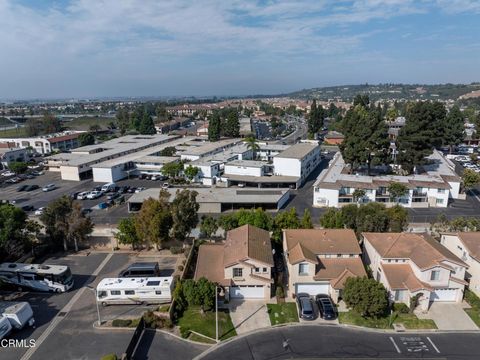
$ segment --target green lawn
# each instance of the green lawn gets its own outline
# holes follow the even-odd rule
[[[191,333],[188,338],[190,340],[202,343],[211,344],[215,344],[216,342],[207,338],[203,337],[193,333]]]
[[[390,329],[389,323],[390,321],[390,317],[378,318],[379,319],[369,318],[364,318],[357,313],[352,311],[346,312],[339,312],[339,322],[344,324],[348,324],[372,328],[385,329]],[[421,319],[417,318],[414,314],[399,314],[397,313],[393,315],[395,318],[394,323],[400,323],[404,325],[406,329],[437,329],[436,325],[433,320],[427,319]]]
[[[115,122],[115,118],[88,116],[77,118],[70,121],[64,121],[63,126],[69,129],[74,130],[88,130],[91,125],[95,124],[99,125],[102,129],[106,129],[110,122]]]
[[[180,328],[182,334],[187,334],[189,329],[207,336],[215,340],[215,311],[209,311],[202,314],[199,307],[190,307],[185,311],[183,315],[178,321]],[[228,312],[219,311],[218,314],[219,340],[224,340],[236,335],[236,332],[234,328]]]
[[[20,127],[18,128],[11,129],[5,130],[0,128],[0,138],[19,137],[19,138],[23,137],[27,137],[26,131],[24,127]]]
[[[296,304],[292,302],[285,302],[287,303],[273,304],[267,304],[268,311],[270,319],[271,325],[275,325],[294,322],[298,322],[298,316]]]
[[[465,309],[465,311],[475,323],[476,325],[480,327],[480,298],[471,291],[467,289],[465,291],[465,300],[470,304],[471,308],[472,309]]]

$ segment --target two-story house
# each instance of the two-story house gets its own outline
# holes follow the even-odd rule
[[[193,278],[197,280],[203,277],[224,287],[227,298],[240,299],[270,299],[272,279],[271,271],[274,264],[270,237],[269,232],[251,225],[245,225],[227,232],[226,241],[221,244],[202,244],[199,248],[195,274]]]
[[[328,294],[336,303],[340,299],[346,278],[367,275],[361,259],[361,249],[354,232],[349,229],[290,229],[283,231],[283,244],[288,274],[288,282],[287,295],[292,297],[298,293],[307,293],[311,295]]]
[[[469,289],[480,296],[480,232],[457,232],[459,233],[449,234],[446,233],[441,235],[441,244],[443,245],[453,253],[459,257],[468,265],[468,269],[465,273],[465,279],[469,284]]]
[[[375,279],[383,284],[389,293],[389,301],[394,302],[401,302],[409,305],[411,297],[418,295],[418,306],[424,311],[428,310],[430,303],[438,301],[447,302],[462,302],[464,289],[466,283],[464,279],[467,264],[427,234],[411,233],[362,233],[365,263],[369,266]]]

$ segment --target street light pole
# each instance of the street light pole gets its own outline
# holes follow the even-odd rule
[[[216,284],[215,289],[215,305],[216,323],[216,341],[218,344],[218,289]]]
[[[95,301],[96,305],[98,320],[98,326],[102,325],[101,324],[101,318],[99,306],[97,299],[97,293],[96,289],[93,288],[89,286],[85,286],[92,291],[95,297]]]

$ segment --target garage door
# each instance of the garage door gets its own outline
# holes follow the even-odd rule
[[[230,287],[230,297],[232,298],[243,299],[247,299],[264,298],[264,287],[262,286],[236,286],[234,287]]]
[[[306,293],[310,295],[325,294],[329,294],[329,284],[327,283],[314,283],[312,284],[297,284],[296,287],[296,294],[301,293]]]
[[[430,300],[431,301],[456,301],[457,293],[458,289],[436,289],[435,291],[431,293]]]

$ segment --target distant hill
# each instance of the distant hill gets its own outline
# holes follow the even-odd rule
[[[317,99],[325,101],[335,99],[341,99],[344,101],[352,101],[355,95],[361,93],[368,94],[371,100],[402,100],[400,99],[411,100],[418,99],[433,100],[437,99],[446,100],[450,99],[456,100],[460,97],[475,91],[480,91],[480,82],[468,84],[442,84],[432,85],[410,84],[381,84],[373,85],[369,84],[359,85],[351,85],[324,87],[301,90],[284,95],[290,97],[302,99]]]

